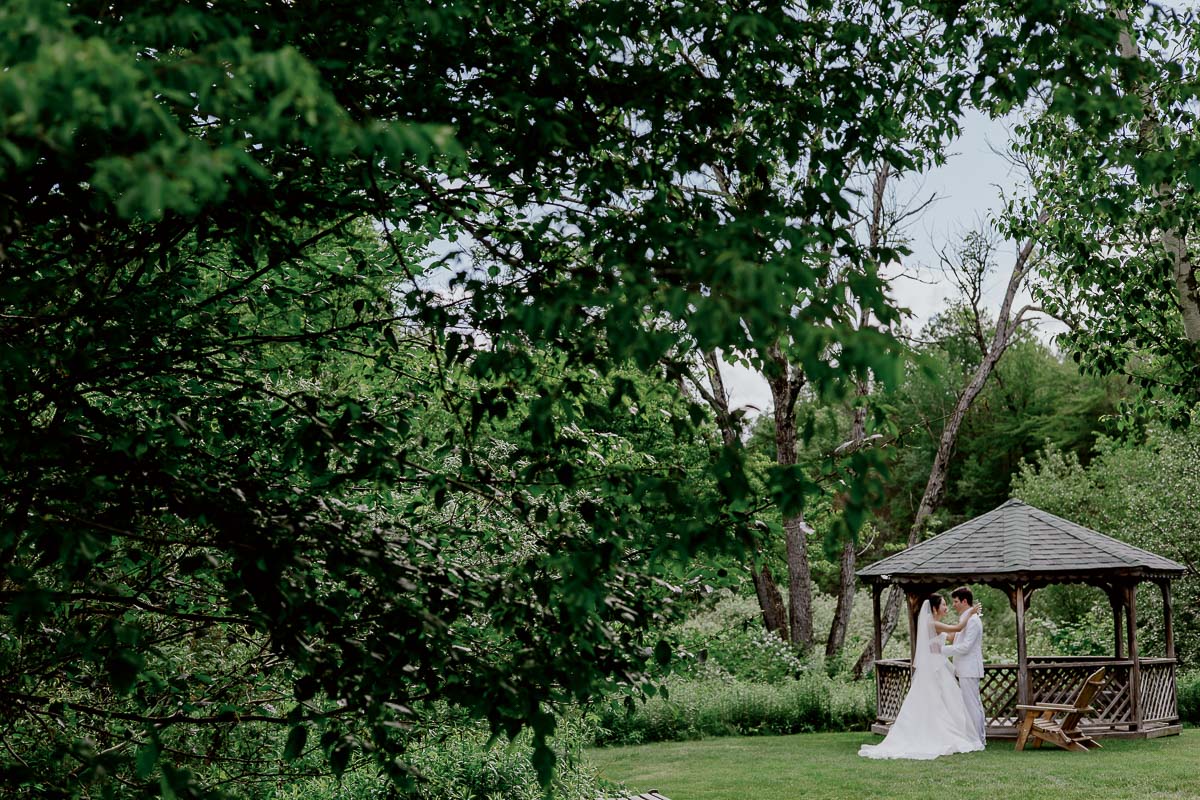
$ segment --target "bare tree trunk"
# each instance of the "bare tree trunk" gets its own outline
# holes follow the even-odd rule
[[[826,643],[825,653],[828,658],[836,655],[843,648],[851,616],[855,590],[855,569],[856,557],[855,542],[849,538],[843,545],[839,563],[839,590],[833,619]]]
[[[1195,342],[1200,341],[1200,278],[1198,266],[1188,253],[1185,228],[1164,227],[1160,234],[1160,242],[1172,265],[1172,276],[1175,283],[1185,334],[1189,341]],[[1134,87],[1146,111],[1139,129],[1139,145],[1147,147],[1162,124],[1153,106],[1153,89],[1143,83]],[[1128,14],[1124,9],[1115,11],[1115,17],[1125,24],[1119,39],[1122,57],[1134,60],[1140,59],[1140,49],[1133,40]],[[1155,188],[1155,194],[1161,207],[1166,210],[1173,206],[1172,189],[1169,185],[1161,185]]]
[[[852,613],[856,579],[854,573],[856,561],[855,541],[848,539],[843,545],[839,563],[839,588],[835,610],[826,644],[825,655],[831,658],[842,649]],[[865,436],[865,422],[866,408],[855,408],[851,441],[855,447],[861,446]],[[864,398],[869,389],[865,382],[859,382],[857,386],[857,395]]]
[[[786,641],[786,624],[784,604],[781,593],[771,572],[769,565],[763,564],[760,570],[756,564],[751,564],[751,573],[754,583],[757,598],[762,612],[764,624],[767,631],[776,635]]]
[[[806,651],[813,646],[811,574],[807,551],[808,536],[812,529],[805,522],[802,514],[784,516],[784,524],[788,569],[788,616],[790,642]],[[795,416],[795,405],[804,382],[803,374],[789,363],[778,345],[773,345],[768,352],[775,366],[775,373],[767,377],[774,404],[776,460],[781,467],[795,465],[797,458],[797,434]]]
[[[960,394],[941,434],[938,448],[924,492],[908,534],[907,546],[911,547],[919,542],[927,520],[940,503],[944,492],[948,470],[962,422],[1011,341],[1026,312],[1037,309],[1028,306],[1013,315],[1012,304],[1031,267],[1030,260],[1035,243],[1031,238],[1023,246],[1014,265],[997,321],[993,338],[980,364]],[[898,587],[892,586],[889,591],[883,619],[881,647],[886,647],[898,618],[903,594]],[[873,642],[867,645],[854,667],[853,674],[857,677],[869,672],[876,657]],[[1038,219],[1043,224],[1048,216],[1043,212]]]
[[[782,595],[763,553],[759,550],[749,567],[766,630],[784,641],[788,640],[784,607]],[[719,359],[715,351],[706,351],[702,356],[711,391],[706,390],[702,385],[696,384],[697,388],[714,413],[725,446],[733,446],[739,439],[739,416],[735,417],[729,406],[729,398],[723,380]]]
[[[716,351],[707,351],[702,354],[704,364],[712,391],[703,395],[706,401],[715,413],[724,444],[728,447],[738,441],[738,432],[729,407],[729,399],[724,384],[719,361]]]

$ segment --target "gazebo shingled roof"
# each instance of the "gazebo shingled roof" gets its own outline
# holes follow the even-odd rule
[[[1117,540],[1011,498],[999,507],[916,545],[857,571],[859,577],[872,582],[884,580],[918,582],[960,576],[976,581],[1044,578],[1061,579],[1068,575],[1097,576],[1108,573],[1149,578],[1175,576],[1186,572],[1185,567],[1169,559]]]

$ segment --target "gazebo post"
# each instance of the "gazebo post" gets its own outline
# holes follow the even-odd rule
[[[1173,611],[1170,579],[1161,579],[1159,583],[1163,601],[1165,648],[1165,658],[1175,659],[1175,653],[1173,629]]]
[[[1124,653],[1122,629],[1123,625],[1122,619],[1124,604],[1120,591],[1114,586],[1109,586],[1106,591],[1109,597],[1113,615],[1114,657],[1118,661],[1124,658]]]
[[[1026,602],[1025,588],[1024,584],[1016,584],[1013,588],[1010,596],[1016,616],[1018,659],[1018,704],[1027,704],[1031,702],[1030,693],[1025,618]]]
[[[874,656],[877,661],[883,658],[882,647],[881,597],[883,585],[880,581],[874,581],[872,586],[873,628],[873,640]]]
[[[919,610],[919,596],[911,586],[905,588],[908,610],[908,615],[910,647],[910,667],[915,660],[917,632],[917,617]]]
[[[1136,635],[1136,583],[1130,582],[1124,589],[1126,599],[1127,621],[1127,636],[1129,655],[1131,661],[1130,674],[1130,685],[1131,707],[1134,723],[1131,730],[1140,730],[1142,726],[1142,708],[1140,686],[1141,680],[1140,660]]]

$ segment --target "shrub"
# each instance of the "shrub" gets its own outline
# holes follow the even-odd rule
[[[1072,656],[1106,655],[1111,653],[1113,648],[1112,619],[1110,608],[1106,604],[1093,606],[1088,613],[1075,620],[1058,622],[1048,619],[1042,621],[1042,625],[1046,631],[1053,649],[1053,653]]]
[[[527,733],[510,742],[503,739],[492,743],[486,726],[477,722],[447,727],[423,739],[419,746],[409,752],[411,763],[420,776],[416,796],[425,800],[542,800],[545,796],[532,765],[530,737]],[[558,766],[553,783],[553,796],[562,800],[592,800],[604,794],[602,783],[593,767],[581,758],[585,734],[579,723],[564,719],[553,742],[558,758]],[[331,777],[322,777],[290,785],[276,792],[271,800],[384,800],[395,796],[386,777],[381,776],[373,766],[365,765],[362,769],[348,771],[339,782]]]
[[[771,683],[795,678],[807,670],[818,669],[833,675],[849,673],[862,648],[870,640],[872,629],[870,593],[860,592],[856,597],[843,651],[829,660],[815,654],[805,657],[793,646],[765,631],[757,600],[754,595],[721,590],[706,598],[702,606],[667,634],[681,646],[682,661],[674,665],[675,673],[695,677],[702,666],[716,666],[743,681]],[[828,632],[834,613],[836,598],[818,592],[813,595],[813,631]],[[888,655],[894,657],[907,653],[907,630],[900,626],[889,642]]]
[[[673,665],[677,673],[696,677],[716,669],[750,682],[773,682],[794,678],[808,667],[795,648],[764,629],[755,598],[732,594],[720,597],[711,607],[693,615],[672,631],[682,650],[682,662]]]
[[[787,734],[804,732],[862,730],[868,728],[875,715],[874,684],[869,681],[853,683],[828,677],[823,671],[809,670],[798,678],[774,683],[751,682],[739,680],[713,672],[701,678],[677,679],[667,682],[665,690],[643,701],[624,706],[611,705],[600,712],[596,721],[595,740],[601,744],[697,739],[706,736],[773,734]]]
[[[1200,724],[1200,670],[1193,670],[1179,673],[1177,679],[1177,698],[1179,715],[1182,722],[1193,724]]]

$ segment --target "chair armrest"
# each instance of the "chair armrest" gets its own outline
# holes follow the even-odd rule
[[[1066,712],[1075,712],[1086,713],[1096,710],[1092,707],[1078,708],[1074,705],[1062,704],[1053,704],[1046,703],[1042,704],[1024,705],[1020,704],[1016,706],[1018,711],[1035,712],[1053,711]]]

